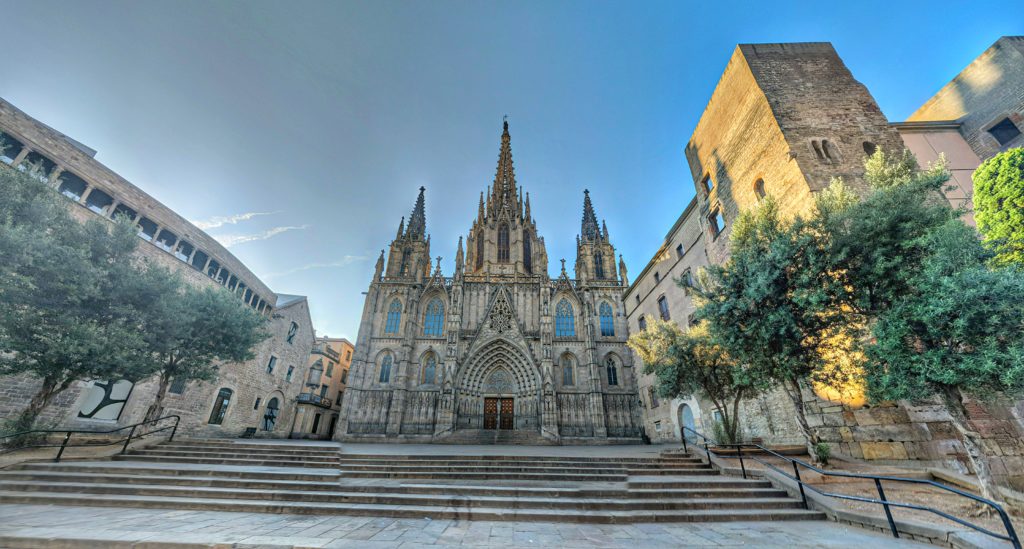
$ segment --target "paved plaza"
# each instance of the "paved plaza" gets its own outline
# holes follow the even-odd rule
[[[840,548],[927,547],[918,543],[894,539],[885,535],[826,521],[607,525],[407,519],[105,508],[38,505],[0,505],[0,547],[45,547],[44,540],[54,540],[54,547],[152,548],[181,546],[194,547],[241,547],[390,548],[491,546],[508,548],[527,547],[698,547],[737,546],[776,548]]]

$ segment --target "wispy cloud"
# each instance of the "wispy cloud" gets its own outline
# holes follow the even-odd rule
[[[255,217],[271,215],[281,212],[249,212],[228,216],[215,216],[205,220],[201,220],[191,221],[195,226],[202,230],[206,230],[220,227],[226,225],[233,225],[243,221],[249,220]]]
[[[228,248],[244,243],[248,242],[266,240],[280,234],[291,231],[298,230],[304,230],[310,227],[308,224],[299,226],[281,226],[272,228],[258,233],[237,235],[214,235],[215,239]]]
[[[368,260],[368,256],[361,256],[347,255],[336,261],[330,262],[323,262],[311,263],[283,271],[270,273],[261,276],[262,279],[266,279],[277,278],[287,276],[301,272],[316,269],[342,267],[356,262]]]

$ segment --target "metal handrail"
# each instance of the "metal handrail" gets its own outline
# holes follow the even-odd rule
[[[739,459],[743,478],[747,478],[743,452],[744,447],[756,449],[791,463],[793,468],[793,474],[788,473],[754,455],[748,454],[748,458],[753,459],[797,483],[800,491],[802,503],[806,509],[808,505],[805,488],[827,497],[879,504],[883,506],[889,526],[894,537],[899,538],[899,533],[891,511],[891,507],[903,508],[929,512],[998,539],[1010,542],[1015,549],[1021,549],[1021,542],[1005,510],[997,502],[930,480],[845,472],[826,471],[801,460],[780,454],[759,444],[751,443],[729,444],[720,444],[691,428],[682,425],[682,437],[684,451],[689,453],[686,434],[687,430],[701,438],[710,465],[712,453],[719,454],[710,450],[711,443],[720,448],[735,448]],[[882,480],[931,486],[988,505],[998,513],[1006,530],[1006,535],[997,533],[940,510],[921,505],[891,501],[887,499],[882,484]],[[824,491],[803,481],[800,476],[800,466],[825,476],[873,480],[878,494],[878,499]]]
[[[172,429],[167,442],[172,442],[180,422],[180,415],[169,415],[151,420],[144,421],[118,428],[105,431],[85,430],[54,430],[38,429],[0,435],[0,440],[36,433],[60,433],[65,435],[60,444],[33,444],[0,450],[0,455],[27,449],[51,447],[60,447],[54,461],[59,462],[73,434],[87,434],[91,435],[108,434],[130,429],[128,436],[123,439],[118,439],[110,442],[90,443],[69,446],[74,447],[96,447],[123,444],[120,454],[124,454],[133,438],[138,439],[156,433]],[[138,435],[134,433],[139,426],[157,423],[166,419],[174,419],[174,424],[154,429]]]

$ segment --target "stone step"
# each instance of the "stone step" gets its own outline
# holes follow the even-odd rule
[[[220,446],[241,449],[269,449],[292,450],[323,451],[327,451],[336,452],[341,448],[340,444],[299,444],[294,441],[282,443],[278,442],[268,442],[264,443],[256,442],[238,442],[233,439],[183,439],[179,438],[172,442],[164,442],[160,445]]]
[[[796,508],[802,506],[799,501],[787,497],[735,498],[704,497],[700,498],[669,498],[655,499],[562,497],[558,498],[520,496],[516,497],[489,496],[457,497],[446,495],[405,494],[329,491],[277,490],[151,485],[146,484],[134,485],[87,483],[22,482],[15,484],[8,481],[0,481],[0,491],[18,490],[29,492],[95,494],[191,498],[242,499],[266,501],[348,503],[429,506],[459,506],[471,508],[548,509],[617,510],[664,510]]]
[[[172,444],[160,444],[144,448],[147,450],[164,451],[185,452],[206,452],[255,455],[260,454],[267,454],[285,456],[311,456],[335,458],[341,455],[337,449],[329,450],[301,450],[278,448],[257,449],[253,448],[247,448],[241,449],[230,446],[199,446]]]
[[[428,480],[529,480],[559,482],[625,482],[629,477],[624,474],[592,474],[558,473],[485,472],[402,472],[380,471],[373,472],[361,471],[343,471],[339,473],[346,478],[377,479],[405,479]]]
[[[26,463],[19,464],[13,471],[22,471],[33,472],[40,471],[63,472],[85,472],[95,474],[142,474],[172,476],[194,476],[228,478],[240,478],[270,480],[337,482],[341,475],[336,468],[318,469],[308,468],[307,471],[323,471],[316,473],[300,471],[301,468],[266,468],[257,470],[251,467],[187,468],[174,467],[175,463],[164,466],[143,462],[130,462],[118,461],[124,466],[112,465],[78,465],[73,462],[53,463],[46,462]]]
[[[126,455],[111,456],[114,461],[140,461],[164,463],[182,463],[222,465],[264,466],[271,467],[298,467],[333,468],[338,466],[337,461],[315,461],[309,460],[297,462],[284,462],[274,459],[248,458],[243,457],[227,458],[208,458],[177,456],[143,455]]]
[[[128,486],[140,484],[149,485],[170,485],[263,490],[343,491],[382,494],[422,494],[468,496],[582,497],[589,498],[611,497],[624,498],[691,498],[712,497],[727,498],[750,497],[785,497],[786,492],[769,487],[766,483],[718,482],[695,482],[692,488],[656,489],[626,489],[622,483],[616,483],[600,488],[554,487],[550,485],[516,486],[439,484],[344,484],[333,478],[322,482],[299,480],[285,480],[139,474],[129,470],[122,474],[107,473],[46,471],[0,471],[0,482],[16,485],[21,482],[120,484]]]
[[[577,456],[527,455],[477,454],[425,454],[419,455],[397,454],[363,454],[347,453],[343,451],[339,458],[343,460],[348,458],[392,462],[471,460],[484,461],[490,460],[509,461],[565,461],[597,463],[617,463],[622,461],[655,463],[661,460],[657,457],[599,457]]]
[[[516,464],[512,465],[486,464],[473,464],[431,465],[427,466],[413,465],[378,464],[374,465],[354,465],[342,464],[341,469],[345,471],[362,471],[371,472],[378,471],[401,472],[457,472],[461,471],[472,472],[534,472],[596,474],[627,474],[635,469],[621,467],[591,467],[555,466],[544,464]],[[649,475],[670,474],[687,474],[692,471],[712,470],[705,466],[693,465],[684,467],[679,466],[668,469],[636,469],[637,474]]]
[[[187,450],[169,450],[161,448],[148,448],[128,451],[126,455],[143,456],[186,457],[215,458],[237,458],[271,460],[276,460],[287,462],[318,461],[338,463],[337,455],[321,455],[281,454],[265,452],[234,452],[220,451],[216,452]]]
[[[394,464],[423,465],[463,464],[494,464],[498,465],[539,464],[558,466],[589,467],[609,467],[613,466],[630,467],[656,467],[680,465],[699,465],[703,463],[699,460],[663,462],[655,461],[629,460],[603,462],[581,461],[570,458],[554,459],[550,458],[540,459],[480,459],[467,457],[459,459],[403,460],[394,460]],[[339,460],[343,466],[356,465],[379,465],[382,460],[365,458],[347,458],[343,457]]]
[[[163,496],[159,497],[115,494],[84,494],[57,492],[37,492],[0,490],[0,503],[77,505],[146,508],[306,514],[340,514],[354,516],[374,516],[406,518],[459,519],[505,521],[581,522],[604,523],[662,522],[762,521],[824,519],[824,513],[795,508],[752,509],[748,508],[663,510],[653,513],[649,510],[616,510],[600,511],[573,509],[548,509],[474,508],[465,506],[458,500],[452,500],[450,507],[430,506],[319,502],[276,501],[270,503],[262,500],[216,499]]]

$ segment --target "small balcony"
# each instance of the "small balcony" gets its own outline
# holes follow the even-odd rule
[[[336,362],[340,362],[340,355],[338,352],[326,345],[321,343],[318,343],[313,345],[312,352],[314,354],[319,354],[328,357]]]
[[[300,403],[311,404],[320,407],[328,409],[332,407],[333,403],[332,399],[324,397],[314,393],[302,393],[297,396],[297,402]]]

